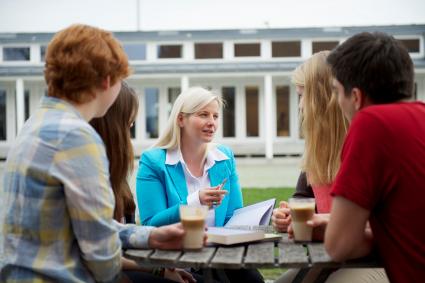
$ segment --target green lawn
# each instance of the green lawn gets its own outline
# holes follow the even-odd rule
[[[294,192],[295,188],[264,188],[266,189],[260,188],[243,188],[242,191],[244,203],[244,206],[248,205],[265,200],[273,198],[276,198],[276,206],[278,205],[280,200],[286,200],[290,197],[291,197]]]
[[[276,207],[281,200],[287,200],[293,193],[295,189],[293,188],[268,188],[264,189],[254,188],[246,188],[242,189],[244,204],[245,206],[251,204],[272,198],[276,198]],[[285,270],[280,268],[274,268],[270,269],[259,269],[265,280],[274,280],[278,278]]]

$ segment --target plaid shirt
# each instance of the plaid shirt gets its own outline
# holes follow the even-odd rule
[[[121,247],[146,247],[151,227],[144,227],[132,225],[123,225],[113,220],[114,198],[109,181],[108,162],[102,140],[91,126],[86,122],[75,108],[62,100],[51,97],[43,97],[40,108],[25,124],[10,150],[4,170],[4,183],[1,190],[0,209],[0,282],[17,282],[51,281],[58,282],[107,282],[116,279],[121,269]]]

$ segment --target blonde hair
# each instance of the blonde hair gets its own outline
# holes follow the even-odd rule
[[[222,108],[223,102],[221,96],[201,87],[191,87],[181,93],[177,98],[174,104],[164,132],[160,136],[157,142],[153,147],[158,147],[166,149],[171,149],[180,148],[181,138],[181,130],[178,124],[178,118],[180,113],[187,115],[195,113],[213,101],[217,101],[219,108]]]
[[[304,87],[303,99],[304,103],[301,115],[301,125],[302,133],[305,139],[305,151],[302,166],[302,170],[306,172],[309,185],[328,185],[333,182],[340,167],[340,155],[343,143],[347,130],[348,122],[344,116],[338,104],[337,94],[333,92],[332,83],[332,75],[330,67],[325,60],[330,51],[322,51],[315,54],[295,70],[292,76],[292,82],[298,86]]]

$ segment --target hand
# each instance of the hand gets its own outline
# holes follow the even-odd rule
[[[163,226],[152,229],[149,238],[149,248],[168,249],[181,249],[183,244],[183,237],[185,233],[183,227],[181,223]]]
[[[164,278],[174,281],[184,283],[195,283],[196,281],[192,274],[182,269],[176,269],[170,268],[172,269],[166,268],[164,272]]]
[[[220,189],[220,185],[218,186],[204,189],[199,191],[199,198],[200,202],[202,205],[206,205],[211,208],[214,204],[214,206],[218,206],[220,205],[225,194],[227,194],[227,191],[225,190]]]
[[[313,227],[313,231],[312,240],[315,241],[323,241],[324,239],[325,230],[330,218],[330,214],[328,212],[327,214],[323,213],[324,214],[314,214],[312,219],[306,222],[306,224],[312,227]],[[289,225],[288,230],[288,238],[291,238],[290,239],[294,237],[292,225]]]
[[[330,214],[328,213],[322,213],[320,214],[314,214],[312,220],[307,221],[307,225],[312,226],[313,228],[313,233],[312,237],[313,241],[323,241],[324,239],[325,232],[328,222],[329,224]]]
[[[272,225],[276,231],[281,232],[286,232],[289,225],[290,225],[291,221],[290,208],[289,210],[288,203],[285,201],[281,201],[279,205],[279,208],[277,208],[273,210],[272,221]]]

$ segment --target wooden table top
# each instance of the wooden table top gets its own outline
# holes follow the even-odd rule
[[[288,238],[288,234],[281,234],[282,238],[272,242],[257,242],[233,245],[231,246],[209,246],[197,251],[186,251],[154,250],[150,249],[142,250],[131,249],[125,251],[125,256],[144,266],[160,267],[201,268],[224,268],[228,269],[251,268],[275,268],[279,267],[284,268],[299,267],[297,268],[310,267],[379,267],[383,266],[375,259],[369,258],[363,258],[340,263],[333,262],[325,250],[323,243],[317,243],[299,244]],[[267,226],[260,227],[250,227],[247,229],[260,229],[270,233],[271,227]]]

